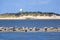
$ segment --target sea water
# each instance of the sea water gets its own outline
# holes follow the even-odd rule
[[[3,32],[1,33],[0,34],[0,40],[60,40],[60,33],[58,32],[50,32],[52,33],[48,32]]]
[[[60,27],[60,20],[0,20],[0,27]]]
[[[60,32],[0,32],[0,40],[60,40]],[[0,20],[0,27],[36,27],[38,28],[43,27],[41,28],[46,27],[60,27],[60,20]]]

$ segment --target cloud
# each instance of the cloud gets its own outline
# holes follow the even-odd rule
[[[42,5],[50,3],[51,0],[29,0],[31,1],[27,4],[32,5],[40,5],[38,4]]]
[[[51,1],[47,0],[40,0],[39,3],[40,4],[47,4]]]

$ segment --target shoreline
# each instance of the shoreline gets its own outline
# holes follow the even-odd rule
[[[2,18],[4,19],[0,19],[1,20],[60,20],[60,19],[10,19]]]
[[[54,16],[50,17],[46,16],[35,16],[37,17],[33,16],[24,16],[20,17],[10,17],[0,18],[0,20],[5,20],[3,19],[8,20],[28,20],[26,19],[31,20],[35,20],[38,19],[36,20],[45,19],[60,19],[60,16]]]

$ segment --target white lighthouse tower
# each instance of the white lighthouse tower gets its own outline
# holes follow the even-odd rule
[[[24,10],[21,8],[20,11],[21,12]]]

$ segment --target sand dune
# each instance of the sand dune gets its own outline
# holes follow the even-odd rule
[[[60,16],[50,16],[52,17],[46,16],[22,16],[20,17],[12,17],[0,18],[1,19],[60,19]]]

